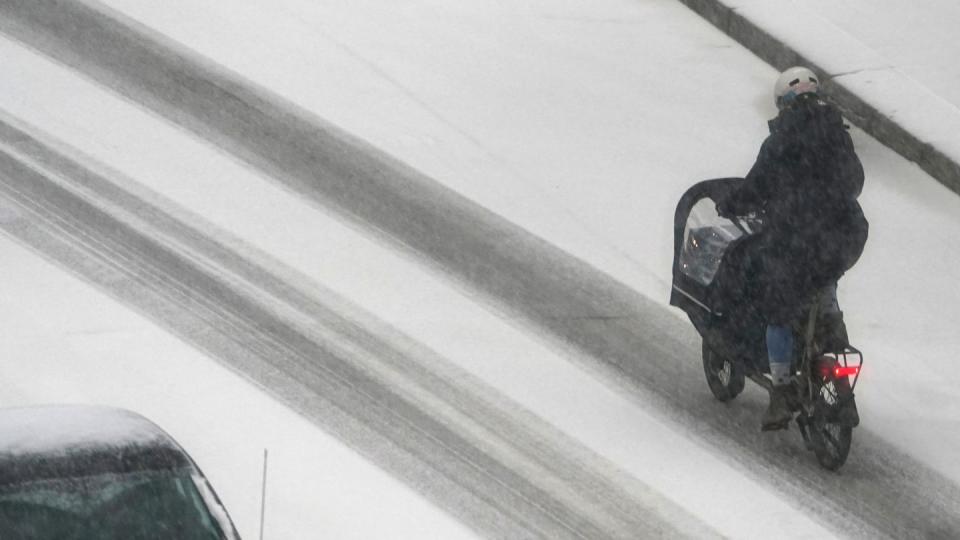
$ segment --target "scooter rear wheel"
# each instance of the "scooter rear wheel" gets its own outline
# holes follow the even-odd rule
[[[819,395],[815,398],[813,415],[810,433],[813,444],[814,452],[821,466],[829,470],[837,470],[844,464],[849,454],[852,441],[852,428],[842,417],[843,404],[852,403],[852,392],[847,378],[843,376],[838,378],[829,378],[823,381],[817,388]]]
[[[706,379],[709,387],[715,398],[722,402],[726,402],[733,399],[743,391],[745,384],[745,376],[742,364],[723,357],[712,350],[704,341],[702,347],[702,360]]]

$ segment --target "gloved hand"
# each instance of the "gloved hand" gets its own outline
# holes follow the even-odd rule
[[[730,196],[728,196],[716,202],[716,211],[719,216],[727,219],[731,219],[737,216],[737,211],[734,198]]]

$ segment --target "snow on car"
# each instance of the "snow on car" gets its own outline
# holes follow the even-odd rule
[[[235,539],[238,535],[225,509],[197,465],[172,437],[155,424],[137,413],[112,407],[81,405],[60,405],[0,409],[0,538],[63,539],[179,538],[184,540]]]

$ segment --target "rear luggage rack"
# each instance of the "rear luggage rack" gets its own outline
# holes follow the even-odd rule
[[[825,352],[820,355],[834,360],[834,373],[829,374],[836,378],[843,376],[853,376],[853,380],[850,384],[851,391],[854,389],[859,378],[861,368],[863,364],[863,356],[860,350],[848,344],[839,352]]]

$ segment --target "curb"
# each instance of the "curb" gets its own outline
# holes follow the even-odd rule
[[[828,76],[823,82],[823,86],[848,119],[883,144],[917,165],[950,190],[960,195],[960,164],[929,143],[923,141],[843,84]],[[678,0],[683,4],[775,68],[781,71],[796,65],[804,65],[823,75],[829,73],[816,62],[803,55],[741,14],[737,10],[726,5],[720,0]]]

